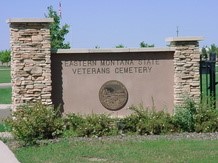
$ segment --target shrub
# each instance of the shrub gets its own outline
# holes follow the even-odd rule
[[[119,130],[121,134],[126,133],[133,133],[137,132],[137,125],[139,122],[139,118],[137,114],[131,114],[127,116],[128,117],[118,119],[116,125],[116,126],[118,130],[118,132]]]
[[[55,138],[62,134],[64,129],[64,124],[62,118],[61,118],[58,110],[56,110],[52,107],[46,106],[39,102],[38,103],[32,104],[24,105],[20,107],[14,112],[12,113],[12,117],[6,120],[6,123],[12,128],[12,132],[17,139],[24,141],[25,145],[30,144],[36,144],[37,140],[48,139]]]
[[[74,114],[76,113],[72,113],[67,115],[66,116],[64,119],[64,120],[66,127],[67,130],[75,130],[85,122],[85,119],[80,115]]]
[[[159,134],[166,133],[174,131],[174,128],[171,116],[167,113],[163,112],[165,111],[161,111],[155,112],[157,111],[152,111],[150,114],[149,118],[146,125],[147,131],[146,133],[149,134]],[[144,133],[139,133],[142,134]]]
[[[140,119],[139,123],[137,125],[137,131],[140,135],[149,134],[159,134],[171,132],[175,129],[174,128],[171,118],[169,114],[164,112],[165,111],[161,111],[155,112],[157,111],[149,111],[148,114],[147,118]]]
[[[148,110],[143,107],[143,105],[139,104],[141,105],[135,106],[134,105],[129,108],[128,109],[132,111],[133,111],[133,113],[129,115],[124,118],[119,119],[117,122],[117,127],[120,132],[121,130],[121,133],[137,133],[139,129],[138,130],[138,126],[142,123],[143,124],[148,118]]]
[[[164,112],[165,111],[160,111],[158,112],[153,109],[150,112],[148,108],[145,108],[141,105],[138,106],[133,106],[129,108],[129,109],[133,111],[133,113],[125,118],[120,120],[119,123],[121,124],[122,128],[118,128],[119,130],[122,129],[122,131],[126,133],[129,132],[133,133],[137,133],[141,135],[148,134],[159,134],[173,131],[174,127],[172,121],[172,120],[169,114]]]
[[[196,113],[196,103],[192,100],[194,99],[189,98],[185,98],[184,102],[179,106],[175,109],[175,113],[173,117],[174,124],[176,128],[180,131],[187,132],[193,132],[194,130],[194,116]]]
[[[207,99],[203,99],[198,108],[195,117],[194,115],[195,127],[195,131],[198,132],[217,132],[218,130],[218,110],[213,107],[214,102],[212,101],[214,100]]]
[[[77,131],[78,136],[87,136],[85,137],[97,136],[97,137],[110,135],[115,132],[114,131],[115,129],[114,120],[107,115],[101,114],[99,115],[95,114],[91,114],[93,115],[89,115],[84,119],[84,123],[81,123],[81,126],[77,128],[76,133]]]
[[[80,115],[78,115],[74,113],[70,114],[69,114],[64,117],[64,124],[65,122],[66,129],[63,134],[64,137],[72,137],[77,136],[77,130],[84,122],[85,124],[85,119]]]

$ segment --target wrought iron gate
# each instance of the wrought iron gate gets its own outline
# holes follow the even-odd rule
[[[216,78],[216,53],[211,53],[209,56],[209,58],[202,58],[201,56],[200,63],[200,84],[201,94],[201,98],[206,97],[206,98],[211,97],[213,99],[214,103],[214,107],[216,107],[216,83],[217,85]]]

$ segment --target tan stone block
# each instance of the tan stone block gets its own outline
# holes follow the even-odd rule
[[[36,92],[41,92],[42,90],[43,89],[39,89],[35,88],[31,91]]]
[[[44,81],[45,77],[38,77],[34,80],[39,81]]]
[[[42,74],[42,67],[35,67],[31,70],[31,74]]]
[[[43,37],[40,35],[36,35],[38,36],[32,36],[32,41],[35,42],[39,42],[43,41]]]
[[[52,91],[52,88],[50,87],[46,87],[45,89],[44,87],[42,91],[44,92],[48,92]]]
[[[189,63],[188,63],[184,65],[185,68],[189,68],[193,66],[193,64]]]
[[[28,94],[33,94],[33,90],[27,90],[26,94],[27,93]],[[33,95],[31,95],[31,96],[32,96]]]
[[[51,97],[51,94],[44,94],[40,96],[44,98]]]
[[[33,81],[22,81],[21,84],[23,86],[29,85],[33,85]]]
[[[31,38],[29,37],[21,37],[17,39],[20,41],[31,41]]]
[[[34,88],[37,89],[41,89],[45,87],[45,85],[43,84],[34,84]]]
[[[27,72],[30,72],[32,69],[32,67],[24,67],[23,70]]]

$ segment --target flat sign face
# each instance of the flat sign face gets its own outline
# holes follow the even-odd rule
[[[127,108],[133,105],[138,105],[142,104],[146,107],[151,107],[154,105],[159,111],[164,109],[171,113],[173,109],[173,98],[174,76],[173,56],[174,52],[167,52],[148,52],[114,53],[90,53],[58,54],[52,54],[52,97],[53,103],[57,106],[61,104],[63,107],[63,111],[67,113],[78,113],[82,114],[103,113],[110,114],[116,116],[122,116],[127,115],[131,112]]]

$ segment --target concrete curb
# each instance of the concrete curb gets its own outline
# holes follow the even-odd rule
[[[13,153],[8,147],[9,146],[5,145],[1,140],[0,143],[0,154],[1,162],[4,163],[20,163],[17,159]]]
[[[12,86],[12,84],[10,83],[0,83],[0,88],[8,88]]]

